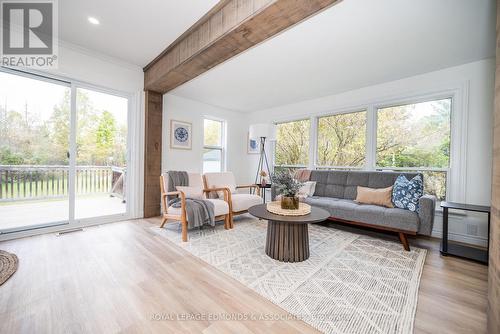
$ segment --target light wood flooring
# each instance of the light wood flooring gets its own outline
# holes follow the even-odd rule
[[[287,313],[238,282],[192,256],[150,231],[150,226],[159,225],[159,218],[109,224],[90,228],[84,231],[58,236],[51,234],[9,241],[0,243],[0,248],[17,254],[20,262],[18,272],[0,287],[0,333],[208,333],[318,333],[312,327],[298,320],[281,320]],[[437,239],[410,239],[410,244],[429,249],[421,281],[414,333],[486,333],[487,266],[451,257],[442,258],[439,253]],[[208,319],[175,321],[170,319],[183,314],[204,314],[251,317],[273,317],[273,319],[222,321]],[[374,233],[346,227],[340,227],[362,233]],[[397,240],[396,236],[382,236]]]

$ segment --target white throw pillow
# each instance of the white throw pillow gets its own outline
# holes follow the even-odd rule
[[[176,188],[178,191],[182,191],[185,194],[186,198],[197,199],[203,199],[203,190],[198,187],[181,186],[177,186]]]
[[[314,195],[315,190],[316,186],[316,182],[314,181],[306,181],[308,182],[304,182],[304,183],[299,190],[298,195],[300,196],[309,197]]]

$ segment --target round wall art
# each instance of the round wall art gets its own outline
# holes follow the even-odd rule
[[[183,127],[177,127],[179,128],[175,129],[175,139],[180,142],[185,142],[188,140],[189,136],[187,129],[186,129]]]

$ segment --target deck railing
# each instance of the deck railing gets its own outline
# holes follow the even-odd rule
[[[69,186],[69,167],[62,165],[0,165],[0,201],[10,201],[55,198],[68,196]],[[76,166],[76,175],[75,190],[77,195],[81,195],[107,193],[124,198],[125,184],[125,168],[106,166]]]

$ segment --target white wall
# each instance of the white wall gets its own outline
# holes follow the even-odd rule
[[[439,91],[459,89],[464,100],[459,102],[459,106],[465,114],[467,126],[457,132],[457,138],[451,138],[455,141],[464,140],[465,156],[465,168],[461,171],[465,190],[463,198],[467,203],[489,205],[491,192],[492,136],[492,120],[495,64],[494,59],[487,59],[395,81],[367,87],[339,94],[254,112],[249,115],[249,120],[264,119],[270,122],[276,121],[289,120],[330,113],[341,110],[355,108],[364,105],[397,99],[413,98]],[[487,226],[485,216],[474,216],[467,218],[474,225],[478,227],[478,236],[467,235],[465,221],[463,216],[455,216],[450,223],[450,236],[455,239],[485,245],[486,241]],[[247,156],[248,165],[246,178],[250,180],[257,163],[257,156]],[[437,217],[433,234],[437,237],[441,235],[441,218]]]
[[[144,80],[142,68],[117,59],[65,42],[60,42],[59,47],[58,64],[58,68],[53,70],[46,70],[47,73],[76,80],[117,91],[131,93],[136,93],[143,90],[143,84]]]
[[[165,94],[163,98],[163,126],[162,171],[165,172],[169,170],[183,170],[202,173],[203,135],[203,121],[204,117],[214,118],[226,121],[227,126],[226,141],[226,162],[227,170],[233,172],[238,183],[243,183],[247,181],[246,177],[248,173],[248,166],[246,166],[246,141],[248,128],[246,115],[223,109],[181,97],[169,94]],[[192,123],[192,150],[186,150],[170,149],[170,119]]]

